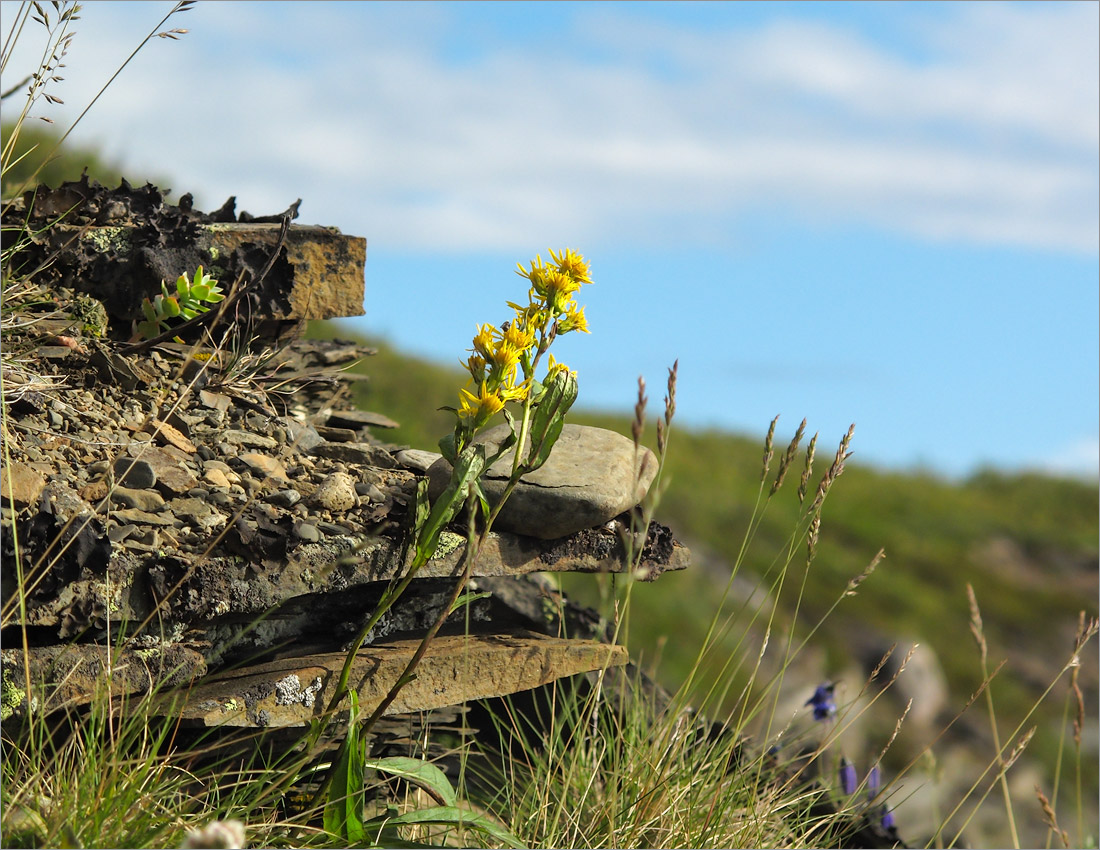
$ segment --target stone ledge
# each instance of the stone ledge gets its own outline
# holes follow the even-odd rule
[[[416,678],[405,686],[383,714],[394,715],[449,706],[469,700],[501,696],[543,685],[563,677],[627,663],[627,651],[621,646],[556,638],[524,631],[511,634],[438,636],[429,646],[417,670]],[[211,727],[268,727],[303,726],[323,714],[347,657],[345,653],[325,653],[284,659],[211,676],[177,698],[185,700],[182,708],[167,695],[164,709],[169,716],[178,716],[183,723]],[[420,640],[404,640],[371,646],[358,652],[349,682],[357,689],[361,713],[369,714],[382,702],[420,644]]]

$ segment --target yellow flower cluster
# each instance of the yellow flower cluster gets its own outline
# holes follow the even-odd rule
[[[471,432],[481,427],[510,401],[525,402],[530,392],[538,360],[557,335],[574,331],[589,333],[583,307],[578,307],[573,297],[583,284],[591,283],[589,265],[579,253],[566,249],[559,254],[551,249],[551,263],[545,263],[538,255],[527,268],[520,264],[518,273],[530,282],[529,303],[524,306],[509,302],[515,313],[515,317],[498,328],[491,324],[479,325],[470,355],[464,364],[471,377],[471,383],[461,391],[460,407],[456,412],[461,426]],[[563,369],[563,364],[554,363],[551,355],[551,369]]]

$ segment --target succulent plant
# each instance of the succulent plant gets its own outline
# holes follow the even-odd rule
[[[186,321],[209,310],[209,305],[223,300],[225,296],[215,279],[206,273],[200,264],[190,281],[184,273],[176,280],[176,294],[171,294],[163,280],[161,284],[162,293],[152,299],[144,298],[141,307],[145,319],[135,323],[135,337],[148,339],[172,328],[168,320],[180,318]]]

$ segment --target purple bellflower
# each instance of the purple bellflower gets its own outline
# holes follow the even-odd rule
[[[813,715],[815,720],[822,721],[826,720],[836,713],[837,707],[833,696],[835,687],[834,683],[829,682],[818,686],[811,697],[804,705],[813,707]]]

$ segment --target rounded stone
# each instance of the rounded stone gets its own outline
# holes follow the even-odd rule
[[[317,506],[330,511],[345,511],[355,506],[357,502],[357,496],[355,490],[355,482],[350,475],[340,472],[335,472],[325,477],[318,485],[312,497],[313,503]]]
[[[151,464],[145,460],[120,457],[114,463],[114,472],[116,480],[120,485],[137,490],[152,489],[158,480]]]
[[[537,470],[522,477],[496,520],[494,528],[544,539],[554,539],[602,524],[639,503],[644,497],[657,471],[657,458],[649,449],[636,450],[632,440],[608,429],[566,424],[546,463]],[[509,450],[483,475],[482,484],[491,505],[500,497],[510,474],[514,450]],[[442,457],[429,468],[429,497],[436,500],[450,481],[451,465]],[[491,454],[511,432],[510,427],[506,424],[484,431],[475,442],[484,443]]]
[[[297,537],[304,542],[318,542],[321,537],[319,530],[316,526],[305,522],[297,522],[294,526],[294,532]]]
[[[301,496],[298,491],[291,489],[277,491],[266,497],[266,501],[273,505],[283,507],[292,507],[300,501]]]

